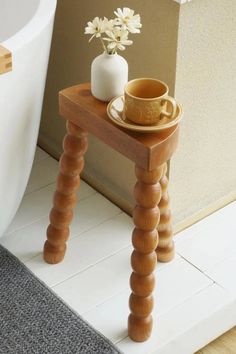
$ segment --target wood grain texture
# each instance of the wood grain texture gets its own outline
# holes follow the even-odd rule
[[[59,100],[60,114],[65,118],[92,134],[114,149],[135,162],[136,165],[147,170],[153,170],[158,166],[169,160],[176,149],[178,140],[179,127],[175,126],[166,130],[157,133],[145,134],[129,131],[116,126],[108,117],[106,112],[107,104],[96,99],[91,95],[90,84],[86,83],[65,89],[59,93]]]
[[[54,264],[60,262],[64,257],[66,249],[66,242],[69,236],[69,226],[73,217],[73,209],[76,203],[76,192],[80,184],[80,174],[84,165],[84,160],[83,156],[87,149],[87,133],[69,121],[67,121],[67,133],[63,142],[63,147],[64,151],[60,159],[59,166],[60,164],[60,172],[57,181],[57,188],[53,197],[53,207],[50,213],[49,219],[51,220],[47,230],[47,240],[44,246],[44,258],[46,262]]]
[[[0,74],[3,74],[8,72],[12,70],[12,53],[6,48],[1,45],[0,46]]]
[[[151,334],[152,328],[152,318],[151,314],[154,304],[152,293],[155,283],[155,279],[153,274],[157,262],[157,258],[155,250],[158,243],[158,237],[157,226],[160,218],[160,214],[158,206],[162,194],[159,182],[163,174],[163,165],[152,171],[147,171],[137,166],[136,165],[135,172],[138,180],[134,189],[134,196],[137,203],[133,213],[133,219],[135,226],[132,236],[132,242],[134,250],[131,256],[131,264],[133,271],[130,278],[130,285],[132,292],[129,301],[129,305],[131,313],[128,319],[128,333],[131,339],[135,341],[140,342],[147,340]]]
[[[236,327],[235,327],[218,338],[196,353],[194,354],[235,354],[236,352]]]

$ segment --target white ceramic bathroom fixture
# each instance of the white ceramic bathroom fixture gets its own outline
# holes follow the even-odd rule
[[[39,128],[46,77],[51,40],[56,4],[56,0],[0,0],[0,44],[12,52],[13,71],[0,75],[0,201],[1,205],[0,222],[0,237],[3,235],[14,216],[18,208],[25,190],[31,170],[35,152]]]

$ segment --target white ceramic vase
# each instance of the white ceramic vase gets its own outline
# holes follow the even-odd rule
[[[117,54],[112,54],[110,55],[105,52],[93,59],[91,70],[91,91],[93,96],[102,101],[108,102],[114,97],[120,95],[124,93],[124,87],[128,80],[128,64],[126,60],[121,56]]]

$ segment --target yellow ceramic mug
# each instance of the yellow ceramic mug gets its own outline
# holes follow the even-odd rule
[[[124,112],[126,117],[131,121],[137,124],[142,125],[149,125],[159,123],[164,116],[170,118],[175,117],[177,105],[175,99],[167,95],[169,90],[167,85],[163,82],[156,79],[146,78],[139,78],[128,82],[125,87],[124,100]],[[166,111],[167,103],[170,110]]]

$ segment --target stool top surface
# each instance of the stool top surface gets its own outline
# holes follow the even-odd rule
[[[122,128],[114,124],[107,115],[107,104],[98,100],[92,96],[90,88],[90,83],[85,83],[61,90],[59,94],[59,104],[60,114],[65,118],[92,134],[111,147],[136,163],[140,167],[150,170],[154,169],[159,165],[170,159],[177,146],[179,129],[178,125],[156,133],[143,133],[131,131]]]

